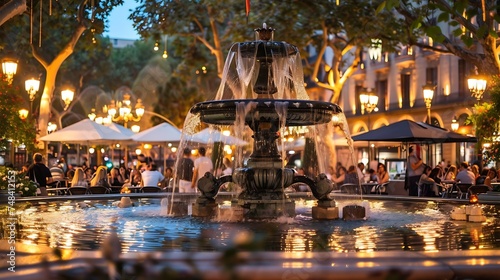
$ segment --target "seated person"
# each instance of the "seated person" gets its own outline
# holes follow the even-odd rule
[[[475,184],[478,185],[484,185],[488,186],[489,189],[492,190],[491,178],[489,177],[490,173],[490,169],[486,167],[482,169],[482,170],[479,177],[476,180]]]
[[[91,179],[90,186],[91,188],[95,186],[103,186],[109,189],[110,187],[110,185],[108,181],[107,170],[106,166],[99,166],[96,171],[93,175],[93,178]]]
[[[64,174],[63,170],[60,166],[56,164],[57,165],[52,166],[50,169],[51,174],[54,181],[59,181],[64,180]]]
[[[420,178],[418,183],[419,189],[419,193],[420,193],[424,185],[430,185],[433,192],[433,193],[436,197],[439,196],[439,190],[436,181],[430,176],[431,174],[432,168],[428,166],[425,166],[424,171]],[[426,194],[421,194],[418,196],[422,196]]]
[[[387,171],[385,164],[379,163],[377,169],[378,169],[375,178],[378,185],[373,187],[371,191],[372,193],[381,192],[379,193],[384,193],[387,191],[386,190],[385,186],[381,186],[384,184],[388,182],[390,178],[389,174]]]
[[[351,165],[348,169],[344,179],[344,184],[348,184],[348,183],[352,184],[359,185],[359,180],[357,176],[357,171],[355,166]]]
[[[125,184],[125,180],[123,177],[120,173],[118,168],[115,167],[110,170],[109,178],[109,182],[111,185],[112,186],[123,186],[124,182]]]
[[[339,173],[338,176],[336,174],[332,174],[332,176],[331,181],[336,184],[338,190],[340,186],[344,184],[345,176],[347,172],[346,168],[342,166],[340,166],[338,170]]]
[[[88,187],[88,183],[86,179],[85,178],[84,171],[81,169],[83,168],[76,168],[75,171],[75,173],[72,179],[71,183],[71,187],[83,187],[87,188]]]
[[[465,184],[469,184],[474,185],[476,179],[474,174],[472,171],[468,170],[468,163],[466,162],[462,162],[460,166],[458,174],[456,176],[455,180],[458,182]]]
[[[369,169],[368,174],[368,183],[378,182],[377,181],[377,175],[374,169]]]
[[[141,186],[157,186],[164,180],[164,176],[157,169],[157,168],[156,164],[152,163],[150,164],[149,164],[146,171],[142,172],[142,181]]]

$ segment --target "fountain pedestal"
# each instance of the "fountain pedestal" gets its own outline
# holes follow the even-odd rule
[[[338,218],[338,212],[335,208],[335,203],[327,196],[333,189],[333,183],[323,173],[314,179],[302,175],[298,176],[293,169],[285,168],[282,150],[278,149],[278,142],[283,143],[284,127],[308,126],[331,123],[334,115],[343,112],[338,105],[327,102],[309,100],[289,99],[282,97],[298,96],[305,91],[298,48],[284,42],[272,41],[274,28],[269,28],[264,24],[263,28],[256,29],[258,40],[249,42],[234,44],[230,51],[235,53],[235,61],[226,61],[227,70],[235,63],[235,77],[229,84],[228,91],[237,90],[240,98],[252,95],[254,99],[238,99],[216,100],[198,103],[191,108],[190,113],[198,116],[201,122],[213,125],[233,125],[237,127],[248,126],[253,132],[253,150],[245,166],[235,169],[231,177],[216,178],[211,174],[207,174],[197,182],[201,195],[193,209],[193,215],[209,215],[213,206],[208,202],[214,199],[222,183],[231,181],[241,187],[242,191],[238,196],[238,206],[243,209],[244,217],[248,219],[266,219],[284,216],[295,217],[295,203],[284,193],[284,189],[295,183],[303,183],[309,186],[315,197],[319,200],[317,209],[318,217],[326,219]],[[234,77],[225,70],[223,77]],[[223,82],[219,91],[224,92],[226,88]]]
[[[339,219],[339,214],[338,207],[335,206],[335,202],[333,201],[319,201],[317,206],[313,206],[312,209],[312,217],[313,219],[322,220],[330,220]]]

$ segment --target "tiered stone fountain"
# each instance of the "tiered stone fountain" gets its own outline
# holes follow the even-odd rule
[[[338,219],[338,212],[334,201],[328,197],[334,186],[324,173],[314,178],[303,176],[294,176],[294,170],[285,167],[278,149],[279,131],[281,127],[318,125],[331,122],[333,116],[342,112],[338,105],[326,102],[294,99],[274,99],[279,90],[304,91],[302,70],[298,71],[299,77],[292,75],[293,69],[282,69],[290,66],[286,59],[300,60],[297,47],[284,42],[272,41],[274,28],[263,27],[256,29],[257,41],[233,44],[228,57],[235,57],[236,68],[240,84],[244,85],[242,97],[248,95],[248,91],[253,91],[252,95],[256,94],[256,98],[217,100],[199,103],[191,108],[190,113],[199,116],[201,122],[214,125],[234,125],[238,123],[248,126],[253,132],[253,152],[244,167],[235,169],[233,174],[217,178],[208,173],[197,182],[201,195],[193,205],[192,216],[212,216],[217,206],[214,198],[222,184],[232,182],[238,184],[242,190],[238,197],[235,209],[239,207],[242,219],[264,219],[282,216],[295,216],[295,204],[284,192],[285,188],[295,183],[307,184],[318,201],[318,205],[313,208],[313,217],[319,219]],[[278,76],[277,71],[287,77]]]

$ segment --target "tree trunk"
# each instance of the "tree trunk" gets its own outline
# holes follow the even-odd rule
[[[19,15],[26,11],[27,7],[26,4],[26,0],[13,0],[0,7],[0,26],[4,24],[7,21],[17,15]]]

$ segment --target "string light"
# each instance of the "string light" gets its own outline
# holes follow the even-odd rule
[[[167,40],[168,36],[167,38],[168,35],[165,35],[165,39],[164,50],[162,57],[165,59],[169,58],[168,57],[167,48]]]

